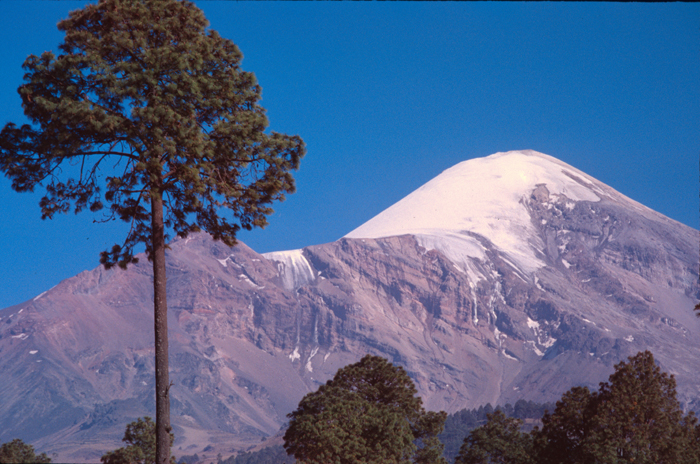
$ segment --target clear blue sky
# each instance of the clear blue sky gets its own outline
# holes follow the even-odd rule
[[[267,108],[272,130],[302,136],[309,150],[296,176],[298,192],[277,206],[268,228],[241,235],[240,239],[259,252],[297,248],[336,240],[451,166],[463,160],[514,149],[534,149],[556,157],[584,171],[630,197],[697,230],[700,135],[700,4],[471,2],[406,3],[306,2],[197,2],[215,29],[238,44],[244,55],[243,69],[255,73],[263,89],[263,106]],[[0,178],[0,308],[23,302],[79,272],[96,267],[100,251],[122,241],[126,229],[120,224],[93,224],[89,212],[41,222],[37,195],[12,192],[8,179]],[[0,1],[0,124],[25,122],[16,89],[22,82],[22,62],[29,55],[56,49],[62,38],[55,24],[84,2],[40,2]]]

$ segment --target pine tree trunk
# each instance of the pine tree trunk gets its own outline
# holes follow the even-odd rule
[[[168,345],[165,250],[162,197],[159,192],[154,194],[151,201],[152,213],[152,250],[154,297],[155,358],[156,383],[156,464],[168,464],[170,460],[170,415]]]

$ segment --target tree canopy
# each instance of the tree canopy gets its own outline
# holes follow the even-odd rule
[[[601,382],[598,392],[591,392],[587,387],[575,387],[564,394],[552,413],[544,413],[542,430],[537,428],[528,436],[520,433],[516,422],[499,413],[491,415],[487,424],[472,431],[465,440],[456,464],[497,463],[523,464],[533,462],[545,464],[618,464],[624,463],[647,464],[700,464],[700,426],[692,412],[685,416],[676,397],[675,378],[661,371],[650,352],[644,351],[617,365],[608,382]]]
[[[269,122],[259,102],[262,91],[253,74],[240,70],[242,55],[237,46],[209,28],[203,13],[188,0],[102,0],[70,13],[57,27],[66,34],[58,56],[49,51],[24,61],[24,84],[18,88],[24,112],[32,124],[6,124],[0,133],[0,167],[18,192],[46,189],[40,203],[42,219],[70,211],[104,211],[101,221],[120,219],[131,225],[124,241],[101,253],[100,262],[107,268],[136,263],[135,246],[144,244],[148,259],[153,262],[156,369],[156,423],[157,463],[168,462],[170,428],[165,251],[170,232],[182,237],[201,230],[233,247],[238,230],[266,226],[272,203],[295,191],[292,174],[306,151],[301,137],[265,132]]]
[[[126,427],[125,433],[122,440],[127,446],[108,452],[101,457],[102,464],[154,464],[156,461],[156,440],[155,425],[150,417],[146,416],[130,423]],[[170,463],[175,464],[175,458],[171,456]],[[171,447],[174,440],[171,433]]]
[[[330,462],[341,464],[352,464],[446,463],[442,455],[442,445],[436,437],[442,430],[446,416],[444,412],[425,412],[412,380],[401,367],[397,367],[380,357],[367,355],[358,362],[340,369],[334,377],[316,391],[305,396],[295,411],[289,414],[290,422],[284,437],[287,452],[301,462],[309,464],[318,464]]]
[[[508,417],[500,410],[496,410],[493,414],[488,414],[488,420],[486,424],[473,430],[465,440],[456,459],[454,464],[488,464],[492,463],[515,464],[536,464],[531,456],[532,441],[529,435],[521,432],[522,420]]]
[[[294,181],[289,171],[297,169],[305,147],[300,137],[264,132],[268,124],[264,109],[258,104],[262,92],[253,74],[240,70],[241,53],[235,44],[209,29],[204,15],[192,2],[169,0],[103,0],[70,13],[57,27],[66,34],[59,57],[48,51],[39,56],[29,55],[23,66],[25,83],[18,89],[24,110],[32,125],[7,124],[0,135],[0,166],[16,191],[31,191],[41,184],[47,191],[40,204],[43,218],[70,211],[109,209],[105,219],[122,219],[132,226],[123,244],[104,252],[101,260],[108,266],[134,262],[134,246],[144,242],[148,254],[152,253],[150,199],[160,195],[165,209],[164,224],[180,237],[201,229],[232,246],[238,229],[266,225],[271,203],[294,191]]]
[[[25,443],[20,439],[15,439],[9,442],[0,445],[0,464],[6,464],[15,463],[19,464],[28,463],[50,463],[51,459],[44,453],[36,455],[33,446]]]

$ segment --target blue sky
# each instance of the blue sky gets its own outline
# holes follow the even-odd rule
[[[197,2],[215,29],[238,45],[244,54],[243,69],[255,73],[263,89],[263,105],[268,111],[271,130],[303,136],[309,151],[296,175],[298,191],[276,207],[267,229],[241,234],[240,239],[260,253],[335,241],[454,164],[467,159],[515,149],[532,149],[557,157],[640,202],[684,224],[698,228],[698,183],[700,144],[700,4],[473,2],[308,2]],[[89,212],[41,221],[37,194],[19,194],[11,190],[9,180],[0,177],[0,308],[20,303],[81,272],[97,266],[100,251],[124,240],[124,224],[93,224]],[[25,122],[16,89],[22,82],[22,62],[29,55],[56,49],[62,38],[55,24],[85,2],[0,2],[0,124]]]

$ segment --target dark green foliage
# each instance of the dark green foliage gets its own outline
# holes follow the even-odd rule
[[[15,439],[9,442],[0,445],[0,464],[19,463],[50,463],[51,459],[44,453],[36,456],[33,446],[25,443],[20,439]]]
[[[168,462],[168,434],[170,430],[165,252],[169,231],[181,237],[203,230],[232,247],[238,230],[266,226],[271,204],[296,190],[291,171],[297,169],[306,149],[301,138],[265,131],[268,124],[264,109],[258,104],[262,92],[253,74],[240,70],[241,54],[237,46],[209,28],[202,11],[187,0],[103,0],[70,13],[57,27],[66,34],[58,56],[46,51],[39,57],[30,55],[24,63],[24,83],[19,89],[24,112],[33,124],[6,124],[0,133],[0,169],[12,182],[12,188],[19,192],[46,188],[40,204],[43,219],[72,210],[107,211],[102,221],[121,219],[131,225],[123,244],[101,252],[100,262],[107,268],[135,263],[134,248],[142,243],[153,266],[156,375],[157,461]]]
[[[692,413],[684,417],[676,396],[674,377],[661,372],[650,352],[646,351],[629,358],[629,362],[618,363],[608,382],[601,382],[599,392],[591,393],[585,388],[578,387],[567,392],[558,403],[554,413],[544,415],[542,430],[533,432],[539,462],[557,464],[597,463],[610,464],[633,462],[638,464],[691,463],[696,464],[700,462],[700,449],[696,435],[697,420]]]
[[[536,464],[532,457],[532,443],[530,435],[521,432],[522,420],[507,417],[502,411],[498,410],[493,413],[487,415],[487,423],[473,430],[465,440],[456,459],[455,464],[488,464],[492,463],[515,464]]]
[[[220,463],[222,464],[293,464],[296,462],[294,458],[288,455],[282,446],[272,446],[270,447],[264,448],[256,452],[246,452],[236,456],[232,456]]]
[[[689,456],[688,451],[693,431],[684,424],[683,412],[676,398],[676,383],[673,377],[661,372],[650,352],[646,351],[630,358],[628,363],[619,363],[609,382],[602,383],[596,399],[596,414],[592,420],[591,441],[596,445],[591,447],[603,463],[611,463],[620,460],[639,463],[674,463],[697,462],[700,456]],[[693,415],[684,419],[695,425],[695,419]]]
[[[543,429],[535,428],[528,436],[520,431],[522,423],[518,420],[508,418],[501,410],[488,416],[487,424],[473,430],[464,441],[455,464],[497,463],[588,464],[620,464],[624,463],[647,464],[700,464],[700,425],[692,412],[684,416],[676,398],[675,379],[660,370],[650,352],[646,351],[629,358],[628,362],[619,363],[607,382],[601,382],[599,392],[592,392],[586,387],[575,387],[564,394],[552,413],[546,413],[542,419]],[[447,420],[446,430],[450,430],[461,422],[472,424],[478,421],[478,411],[464,410]],[[512,410],[514,414],[527,414],[537,411],[535,407],[519,402]]]
[[[538,456],[545,462],[569,462],[573,464],[588,462],[593,458],[585,447],[584,442],[588,437],[591,419],[595,412],[595,406],[594,395],[585,387],[574,387],[563,395],[561,400],[557,402],[554,412],[543,417],[543,431],[534,431],[535,442],[538,447]]]
[[[417,462],[446,463],[442,456],[442,445],[436,438],[442,429],[447,414],[425,411],[412,381],[401,367],[395,367],[383,358],[367,355],[359,362],[340,369],[333,378],[315,392],[306,395],[301,401],[297,410],[290,414],[290,423],[284,437],[286,450],[298,460],[308,464],[336,463],[341,464],[393,464]]]
[[[148,209],[153,195],[164,199],[165,225],[181,237],[200,230],[208,231],[213,237],[233,246],[238,229],[266,226],[271,203],[294,191],[294,181],[289,171],[297,169],[305,147],[300,137],[264,132],[268,124],[264,109],[258,103],[262,91],[253,74],[240,70],[242,55],[237,46],[208,28],[208,23],[200,9],[188,1],[162,0],[103,0],[73,12],[57,26],[66,33],[59,57],[48,51],[39,56],[30,55],[24,63],[25,83],[18,89],[25,113],[34,125],[7,124],[0,134],[0,168],[12,182],[12,187],[21,193],[43,185],[47,191],[40,203],[43,218],[71,210],[109,210],[106,219],[122,219],[132,225],[124,244],[102,253],[102,261],[107,267],[132,263],[134,245],[144,243],[150,257],[152,226]]]
[[[445,447],[444,456],[450,463],[455,459],[466,436],[474,429],[485,424],[487,420],[488,411],[494,411],[492,405],[488,404],[477,409],[464,409],[448,416],[446,420],[444,430],[438,437]],[[495,410],[502,411],[507,416],[525,420],[530,418],[531,422],[541,419],[546,411],[553,411],[555,406],[552,402],[542,404],[520,399],[516,402],[514,406],[509,403],[503,406],[497,406]],[[527,432],[533,425],[524,426],[520,429]]]
[[[101,457],[101,463],[106,464],[155,464],[156,458],[156,440],[155,425],[150,417],[143,417],[127,425],[124,436],[122,440],[127,446],[107,453]],[[171,446],[174,441],[174,437],[171,433],[170,440]],[[171,456],[170,460],[171,464],[175,464],[175,458]]]

